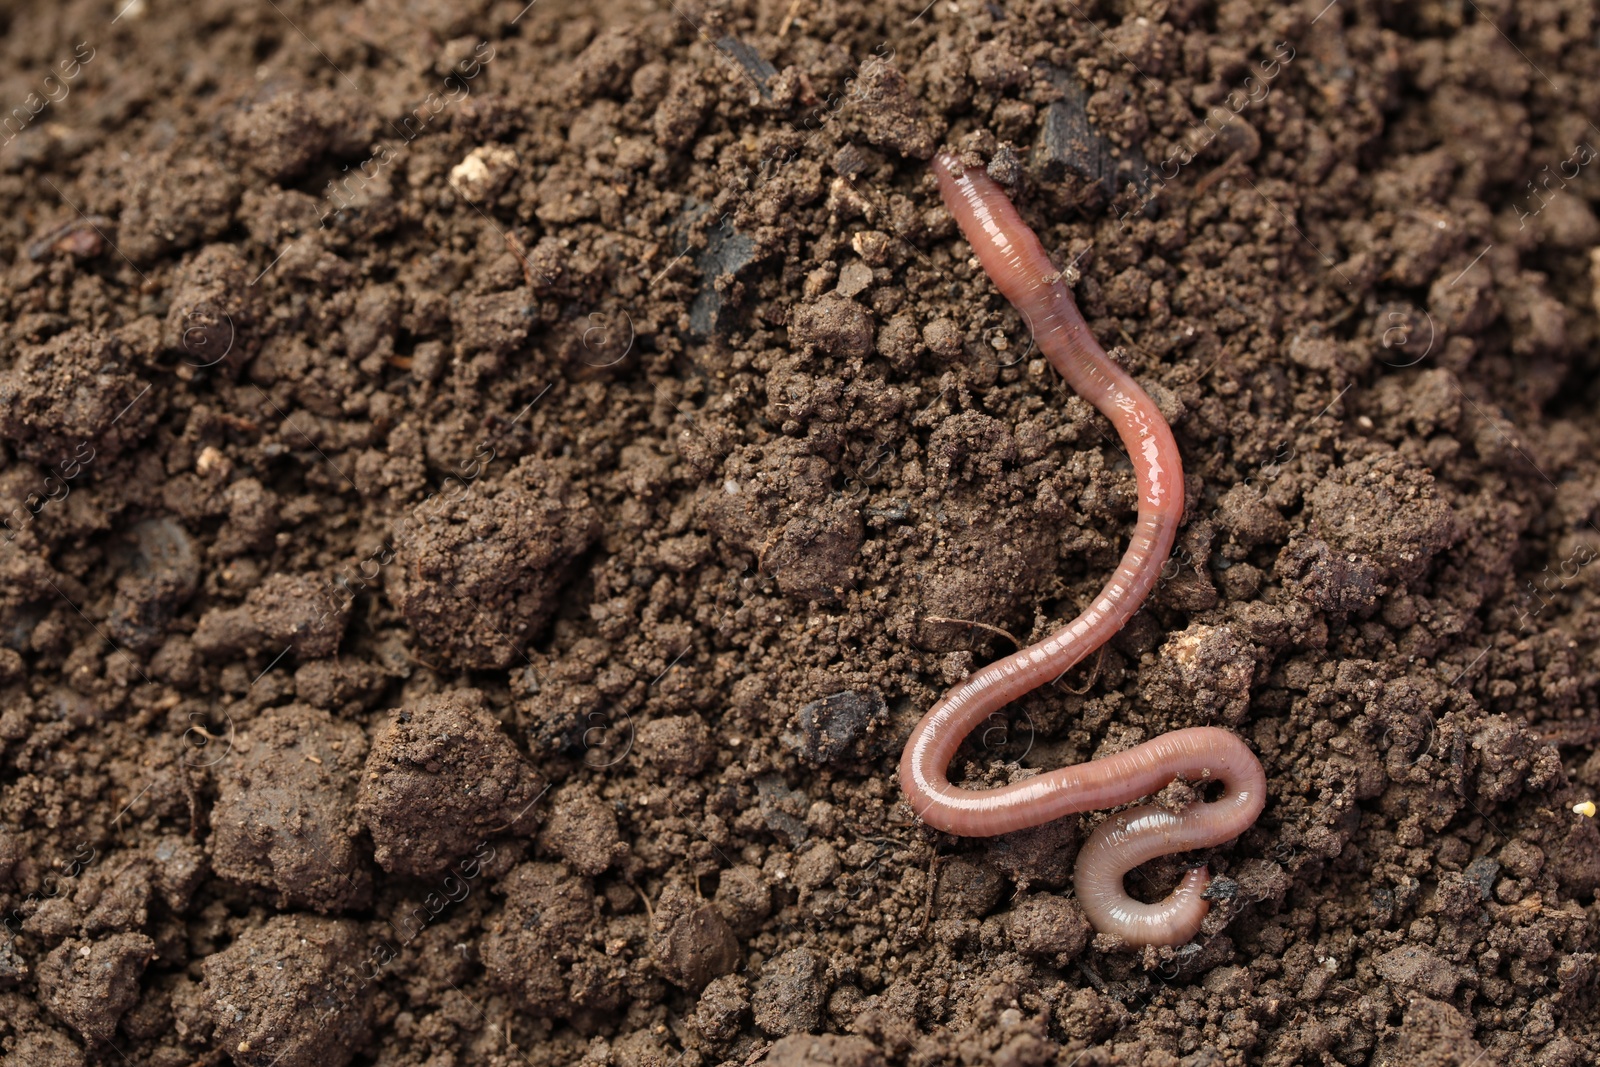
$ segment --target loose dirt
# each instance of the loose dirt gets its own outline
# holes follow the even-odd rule
[[[0,1052],[19,1067],[664,1064],[1591,1064],[1599,1057],[1600,833],[1574,806],[1600,795],[1600,435],[1596,303],[1600,280],[1600,27],[1585,3],[1156,0],[891,3],[373,0],[365,5],[77,0],[0,12],[0,513]],[[1199,861],[1215,873],[1213,912],[1193,945],[1136,951],[1089,930],[1070,893],[1071,856],[1100,813],[991,841],[954,840],[915,823],[892,775],[909,728],[947,685],[1077,615],[1117,561],[1136,505],[1130,468],[1107,424],[1052,375],[943,212],[925,161],[943,143],[990,168],[1064,267],[1092,327],[1168,414],[1185,457],[1190,514],[1158,593],[1101,655],[976,733],[954,774],[992,784],[1119,750],[1181,725],[1226,725],[1257,749],[1271,784],[1263,819],[1234,844],[1141,867],[1129,888],[1154,900]]]

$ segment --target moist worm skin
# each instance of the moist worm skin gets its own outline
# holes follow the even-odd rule
[[[1175,778],[1222,780],[1228,795],[1175,814],[1148,805],[1122,812],[1099,825],[1079,852],[1075,875],[1078,898],[1094,928],[1137,944],[1179,944],[1192,939],[1209,908],[1202,895],[1210,879],[1204,867],[1190,872],[1169,898],[1151,906],[1128,897],[1121,880],[1130,869],[1154,857],[1224,843],[1250,827],[1265,805],[1265,776],[1255,756],[1237,736],[1205,726],[1175,731],[1108,758],[1056,770],[997,789],[969,790],[950,785],[946,771],[964,738],[993,712],[1075,666],[1120,629],[1150,593],[1170,552],[1183,509],[1182,467],[1172,431],[1147,395],[1093,338],[1059,272],[1002,190],[982,170],[965,170],[956,156],[943,152],[933,162],[942,197],[990,279],[1028,321],[1042,353],[1075,390],[1113,422],[1133,462],[1139,491],[1138,519],[1132,539],[1114,575],[1085,612],[1054,635],[982,669],[944,695],[918,724],[901,758],[900,781],[916,816],[940,830],[963,836],[992,836],[1038,825],[1074,813],[1119,806],[1158,792]]]

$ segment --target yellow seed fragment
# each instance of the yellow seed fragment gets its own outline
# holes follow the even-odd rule
[[[1592,800],[1586,800],[1575,805],[1572,810],[1576,813],[1591,818],[1596,817],[1597,809],[1596,803]]]

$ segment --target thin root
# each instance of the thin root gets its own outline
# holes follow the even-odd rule
[[[654,925],[654,917],[653,908],[647,895],[639,886],[630,881],[629,885],[633,888],[638,895],[646,911],[648,920],[653,928]]]
[[[786,36],[789,29],[799,16],[799,10],[804,0],[792,0],[789,6],[778,32],[780,38]]]
[[[1197,181],[1192,190],[1191,196],[1197,198],[1219,181],[1243,158],[1243,150],[1237,150],[1220,164]]]
[[[1106,647],[1102,645],[1096,656],[1093,666],[1081,689],[1068,686],[1062,687],[1068,692],[1074,695],[1083,695],[1091,689],[1097,680],[1105,659]]]
[[[1010,641],[1014,647],[1021,648],[1022,644],[1015,636],[1008,631],[999,627],[977,621],[934,615],[924,615],[923,619],[930,622],[965,625],[986,630],[1003,637]]]

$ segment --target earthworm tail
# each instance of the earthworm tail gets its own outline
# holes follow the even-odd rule
[[[1068,383],[1114,423],[1134,465],[1139,492],[1138,520],[1131,542],[1111,579],[1084,614],[1045,640],[988,666],[946,694],[920,721],[901,759],[900,781],[917,816],[939,829],[965,836],[991,836],[1033,826],[1073,813],[1125,804],[1158,791],[1176,777],[1222,779],[1230,792],[1228,798],[1174,815],[1147,807],[1124,813],[1099,827],[1080,852],[1076,877],[1080,901],[1094,926],[1135,943],[1178,944],[1192,937],[1210,905],[1200,896],[1209,879],[1203,870],[1190,873],[1176,893],[1158,905],[1144,905],[1126,896],[1121,879],[1128,870],[1155,856],[1221,843],[1248,829],[1264,805],[1265,779],[1259,764],[1240,739],[1218,728],[1179,730],[1103,760],[1061,769],[993,790],[967,790],[950,785],[946,770],[964,738],[989,715],[1080,662],[1121,628],[1152,590],[1173,543],[1183,508],[1182,464],[1170,429],[1150,398],[1097,344],[1047,253],[998,186],[980,170],[966,171],[954,155],[942,154],[933,161],[942,196],[990,278],[1029,322],[1041,351]]]
[[[1177,775],[1192,781],[1220,779],[1228,790],[1221,800],[1193,805],[1178,815],[1148,804],[1113,815],[1097,826],[1079,852],[1073,878],[1080,903],[1098,930],[1112,930],[1133,944],[1179,944],[1193,938],[1210,906],[1201,896],[1210,881],[1205,867],[1189,871],[1173,894],[1158,904],[1143,904],[1126,895],[1123,877],[1137,865],[1163,855],[1212,846],[1232,839],[1253,824],[1265,805],[1266,779],[1258,760],[1238,736],[1214,727],[1197,727],[1170,732],[1125,752],[1067,770],[1089,771],[1098,767],[1121,779],[1114,806],[1160,790]]]

